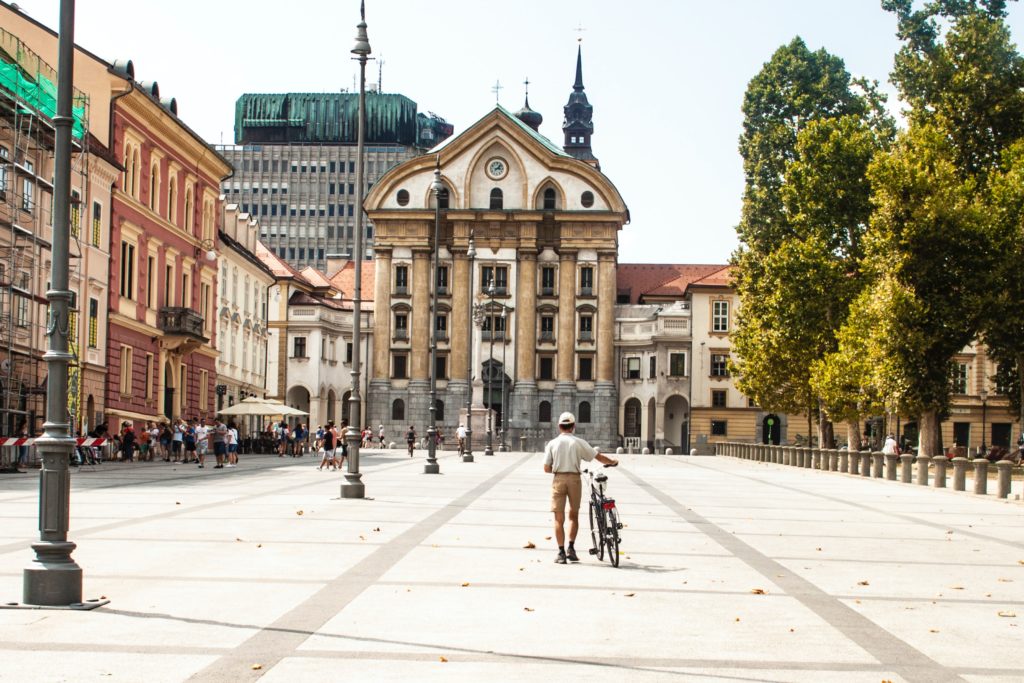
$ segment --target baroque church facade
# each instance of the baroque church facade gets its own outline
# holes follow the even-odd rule
[[[581,56],[578,52],[574,87],[564,110],[564,143],[561,148],[537,132],[543,117],[526,105],[515,114],[499,105],[465,131],[426,154],[393,167],[372,188],[363,206],[375,227],[373,366],[367,397],[367,420],[398,438],[412,424],[424,435],[430,416],[431,343],[436,343],[437,424],[449,436],[465,418],[467,401],[479,412],[493,409],[495,451],[499,446],[498,429],[504,425],[505,442],[515,449],[537,447],[551,437],[561,411],[576,413],[579,433],[602,448],[615,448],[619,438],[614,331],[618,232],[630,218],[626,204],[610,179],[603,174],[591,149],[592,109],[584,92]],[[483,423],[473,417],[474,448],[483,448]],[[444,188],[437,199],[430,188],[438,167]],[[436,205],[440,202],[439,239],[434,243]],[[435,287],[439,304],[431,310]]]

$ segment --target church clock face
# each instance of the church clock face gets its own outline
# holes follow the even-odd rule
[[[486,172],[489,178],[493,180],[499,180],[503,178],[507,175],[508,169],[507,162],[503,159],[499,157],[489,159],[486,165]]]

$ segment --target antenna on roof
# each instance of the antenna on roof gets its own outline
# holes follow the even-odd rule
[[[381,93],[383,92],[382,83],[382,70],[384,63],[384,56],[382,53],[378,59],[378,92]]]

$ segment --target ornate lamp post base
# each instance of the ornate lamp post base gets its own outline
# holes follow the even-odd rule
[[[346,482],[341,487],[340,492],[342,498],[349,499],[360,499],[365,497],[365,485],[361,481],[361,473],[345,473]]]
[[[23,602],[28,605],[51,606],[60,606],[64,607],[82,602],[82,570],[70,556],[77,544],[69,541],[58,541],[52,542],[40,541],[31,545],[36,554],[32,565],[23,569]]]

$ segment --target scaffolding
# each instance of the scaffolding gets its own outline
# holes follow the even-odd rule
[[[52,232],[53,173],[55,133],[52,120],[56,112],[57,72],[17,37],[0,28],[0,436],[19,435],[23,430],[32,435],[40,428],[45,412],[46,376],[42,355],[47,346],[47,298]],[[71,215],[71,288],[80,290],[82,274],[82,195],[89,197],[88,97],[75,88],[73,104],[73,188]],[[81,367],[77,302],[72,303],[70,350],[74,357],[69,368],[69,411],[72,426],[80,423]]]

